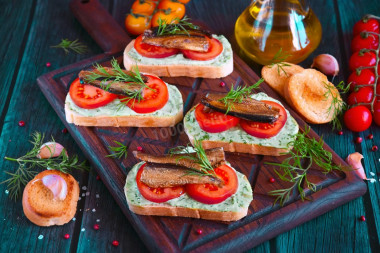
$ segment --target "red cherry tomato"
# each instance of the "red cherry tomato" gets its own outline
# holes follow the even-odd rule
[[[160,78],[153,76],[149,75],[145,75],[148,79],[146,85],[150,88],[144,88],[143,93],[143,99],[139,101],[136,99],[130,99],[124,96],[119,96],[120,100],[124,101],[128,100],[127,106],[131,108],[134,111],[138,113],[150,113],[158,110],[165,106],[169,98],[168,90],[167,86]]]
[[[374,94],[373,87],[370,87],[366,86],[358,89],[360,90],[352,92],[349,96],[347,101],[349,105],[352,105],[360,103],[369,103],[372,101]]]
[[[196,108],[195,109],[195,117],[201,129],[207,132],[212,133],[217,133],[225,131],[235,126],[239,123],[239,118],[215,111],[207,107],[202,104],[198,104]]]
[[[372,52],[365,52],[363,53],[359,51],[358,51],[354,53],[353,53],[349,61],[349,67],[351,71],[355,71],[356,69],[360,67],[375,66],[376,62],[376,55]]]
[[[143,164],[139,169],[136,175],[136,181],[138,189],[142,196],[146,199],[153,202],[158,203],[162,203],[172,199],[178,198],[180,196],[185,193],[185,191],[184,187],[180,186],[175,187],[153,188],[141,182],[141,177],[145,164]]]
[[[223,47],[222,43],[218,40],[214,38],[210,39],[211,38],[207,38],[209,42],[209,48],[207,52],[199,52],[188,50],[182,50],[184,57],[188,58],[193,60],[204,61],[210,60],[215,58],[222,53],[223,49]]]
[[[359,132],[364,131],[369,128],[372,122],[372,115],[370,111],[367,107],[360,105],[355,107],[354,107],[347,110],[344,115],[344,120],[346,127],[352,131],[357,132]]]
[[[357,34],[353,39],[351,43],[351,51],[354,52],[358,51],[362,49],[377,49],[379,44],[379,37],[376,35],[370,34],[365,38],[363,38],[361,34]]]
[[[373,118],[375,122],[379,127],[380,125],[380,100],[377,100],[374,105],[374,106]]]
[[[227,165],[223,165],[214,169],[217,176],[223,180],[224,184],[221,188],[215,185],[207,184],[189,184],[185,186],[187,194],[196,201],[207,204],[214,204],[221,203],[236,192],[238,187],[238,179],[236,173],[232,168]]]
[[[134,47],[139,54],[145,57],[152,58],[163,58],[171,56],[176,54],[180,51],[178,49],[168,48],[161,47],[147,44],[142,42],[142,35],[138,36],[140,37],[137,37],[134,43]]]
[[[373,18],[369,19],[368,18],[367,22],[363,22],[363,20],[358,21],[354,26],[353,29],[353,34],[355,37],[358,33],[359,34],[364,31],[379,33],[380,31],[379,26],[379,22],[375,19],[371,19]]]
[[[245,120],[240,120],[240,124],[244,131],[251,135],[255,137],[262,138],[269,138],[274,136],[278,134],[285,124],[287,119],[287,114],[283,106],[282,106],[277,103],[270,101],[262,101],[267,104],[279,109],[280,110],[279,119],[272,124],[270,123],[263,123]]]
[[[355,71],[351,73],[348,79],[348,83],[350,83],[350,91],[354,91],[355,87],[357,86],[370,84],[374,84],[375,80],[375,75],[373,71],[369,69],[362,69],[359,74],[358,76],[356,71]]]
[[[89,109],[94,109],[105,105],[113,101],[118,96],[88,84],[81,84],[78,78],[73,81],[70,87],[69,93],[71,98],[76,105],[82,108]]]

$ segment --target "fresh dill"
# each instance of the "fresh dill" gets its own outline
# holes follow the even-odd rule
[[[347,104],[341,99],[339,92],[342,93],[346,93],[349,91],[350,85],[346,85],[342,80],[336,87],[331,83],[327,82],[328,83],[324,83],[324,85],[327,91],[324,93],[325,100],[331,98],[331,103],[328,109],[328,115],[333,115],[332,126],[333,124],[333,130],[337,129],[341,131],[342,127],[341,119],[344,112],[347,108]]]
[[[184,33],[188,35],[190,35],[188,31],[188,29],[197,30],[199,29],[199,26],[197,26],[190,22],[190,18],[186,16],[181,19],[177,18],[176,18],[169,24],[168,24],[166,19],[163,19],[159,18],[158,21],[159,26],[158,26],[157,30],[157,34],[158,36],[167,35],[171,35],[180,33]]]
[[[269,68],[275,67],[276,65],[278,74],[279,76],[281,71],[287,76],[288,76],[287,72],[285,71],[284,67],[288,67],[291,66],[291,65],[285,62],[284,62],[287,58],[291,56],[292,55],[285,52],[284,53],[282,48],[280,48],[276,53],[272,60],[270,61],[272,62],[269,66]]]
[[[106,156],[107,157],[115,158],[120,159],[121,159],[123,156],[125,160],[126,159],[128,154],[127,151],[128,147],[125,145],[119,142],[114,140],[114,143],[118,146],[108,146],[108,147],[113,153]]]
[[[279,167],[280,168],[274,170],[281,180],[293,184],[288,188],[270,191],[269,194],[276,197],[274,204],[278,202],[282,205],[289,200],[290,197],[297,189],[302,200],[307,199],[305,190],[302,185],[314,192],[318,190],[317,186],[308,179],[307,175],[308,171],[312,166],[314,164],[321,168],[324,174],[327,174],[335,170],[340,171],[344,169],[341,166],[335,165],[332,160],[332,154],[323,148],[324,142],[322,138],[318,141],[315,139],[307,136],[310,131],[310,127],[306,126],[303,133],[297,133],[294,140],[289,143],[288,148],[293,147],[290,151],[283,155],[289,156],[281,163],[266,163],[266,164]]]
[[[71,41],[67,39],[62,39],[62,41],[58,44],[50,47],[55,48],[62,48],[67,55],[70,51],[70,50],[76,53],[81,54],[86,53],[88,50],[87,46],[78,41],[78,39]]]
[[[17,199],[22,189],[35,175],[39,173],[38,169],[48,169],[57,170],[66,173],[70,173],[74,170],[89,171],[89,167],[86,162],[86,161],[79,163],[77,156],[73,156],[69,158],[64,149],[58,157],[53,157],[45,159],[36,158],[40,151],[40,148],[44,142],[45,135],[38,132],[35,132],[32,136],[32,140],[30,141],[33,145],[33,148],[24,155],[18,158],[14,158],[6,157],[4,159],[9,161],[13,161],[18,163],[18,167],[16,171],[12,172],[6,171],[5,173],[11,177],[1,182],[0,184],[7,183],[7,188],[9,192],[11,199]],[[50,140],[54,142],[54,139]]]
[[[231,85],[231,88],[229,92],[222,98],[219,101],[223,102],[227,108],[226,113],[227,114],[232,108],[233,110],[234,103],[240,103],[251,95],[253,90],[259,88],[260,84],[265,80],[262,78],[259,80],[254,84],[250,86],[245,85],[244,87],[241,86],[234,88],[234,85]]]

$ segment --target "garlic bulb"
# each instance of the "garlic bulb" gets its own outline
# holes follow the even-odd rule
[[[313,62],[311,66],[312,68],[316,68],[326,75],[332,75],[334,76],[338,74],[339,72],[339,65],[335,57],[329,54],[320,54],[313,59]]]
[[[49,174],[51,175],[44,176],[42,179],[43,185],[50,189],[54,196],[54,199],[64,200],[66,198],[67,194],[67,184],[66,182],[61,176],[53,174]]]
[[[45,143],[41,146],[38,155],[37,153],[37,158],[44,159],[46,159],[54,157],[57,157],[64,151],[66,154],[67,157],[67,152],[64,147],[60,144],[55,142],[48,142],[46,143]]]
[[[364,180],[368,179],[367,178],[363,167],[361,163],[361,159],[363,159],[363,155],[357,152],[356,152],[349,155],[346,160],[348,164],[352,166],[358,176]]]

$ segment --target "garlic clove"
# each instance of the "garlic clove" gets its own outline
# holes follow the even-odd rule
[[[361,159],[363,159],[363,155],[357,152],[356,152],[349,155],[346,160],[349,165],[352,166],[352,167],[358,176],[364,180],[368,179],[367,178],[363,167],[361,163]]]
[[[67,155],[68,155],[66,150],[65,149],[61,144],[54,142],[49,142],[45,143],[41,146],[38,155],[37,153],[37,158],[44,159],[46,159],[54,157],[58,157],[64,150],[67,157]]]
[[[320,54],[313,59],[313,62],[311,66],[312,68],[316,68],[326,75],[332,75],[334,76],[338,74],[339,72],[339,65],[335,57],[329,54]]]
[[[50,189],[54,196],[53,200],[54,199],[64,200],[66,198],[67,194],[67,184],[66,182],[61,176],[53,174],[49,174],[51,175],[44,176],[42,179],[43,185]]]

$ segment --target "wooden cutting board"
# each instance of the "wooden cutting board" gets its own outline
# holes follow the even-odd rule
[[[227,252],[240,251],[251,248],[275,236],[316,217],[365,193],[367,185],[353,172],[335,172],[325,176],[318,167],[314,166],[307,177],[322,190],[315,193],[308,191],[310,201],[301,202],[296,191],[285,206],[273,205],[274,198],[267,194],[270,190],[285,188],[287,184],[278,179],[272,167],[264,162],[281,162],[283,157],[226,153],[227,160],[239,171],[245,174],[252,186],[254,198],[249,208],[248,215],[240,221],[226,223],[178,217],[166,217],[140,216],[130,212],[123,191],[126,176],[130,168],[138,162],[131,153],[140,146],[148,153],[163,154],[176,145],[185,145],[190,142],[183,130],[182,122],[171,128],[144,128],[78,127],[66,122],[64,112],[64,101],[70,84],[76,77],[80,70],[90,68],[96,62],[107,67],[114,56],[122,65],[122,53],[114,53],[121,50],[121,42],[130,40],[126,35],[109,31],[115,24],[109,25],[110,16],[104,17],[105,11],[96,0],[85,3],[75,0],[71,7],[75,14],[82,17],[81,22],[107,53],[73,64],[46,74],[38,78],[38,85],[73,137],[90,161],[128,219],[151,251],[168,252],[192,251],[207,252],[211,250],[218,250]],[[220,79],[209,79],[180,77],[176,78],[163,78],[163,80],[178,87],[183,97],[185,113],[198,102],[202,95],[210,91],[227,92],[233,83],[237,85],[254,84],[260,78],[238,56],[234,54],[234,72],[227,77]],[[110,153],[109,146],[114,146],[114,139],[128,145],[128,158],[120,160],[105,157]],[[282,102],[299,124],[302,132],[307,124],[269,87],[263,83],[259,90]],[[325,144],[325,149],[333,153],[333,163],[346,165],[344,161]],[[319,139],[315,131],[310,131],[309,137]],[[91,30],[95,29],[108,31],[107,36],[102,36],[101,32]],[[274,184],[268,182],[271,177],[277,178]],[[102,26],[94,26],[96,22],[109,24]],[[196,233],[197,228],[203,230],[202,236]],[[121,36],[119,39],[111,37],[116,33]],[[225,88],[219,85],[221,81],[226,82]]]

